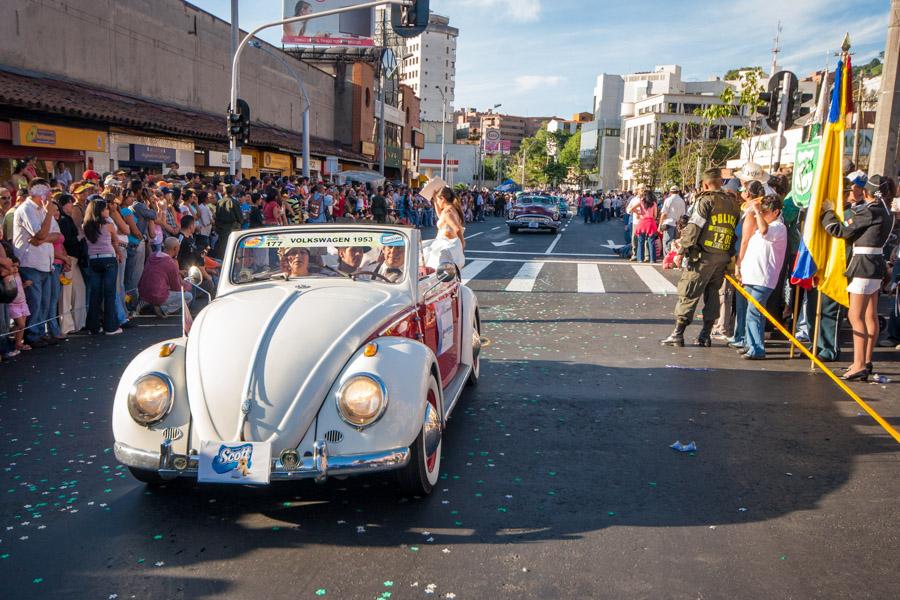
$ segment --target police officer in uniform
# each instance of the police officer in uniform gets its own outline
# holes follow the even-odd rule
[[[857,172],[848,176],[854,185],[864,190],[864,201],[851,207],[843,222],[836,216],[831,204],[826,204],[822,217],[822,225],[831,236],[843,239],[852,244],[852,254],[845,272],[847,279],[850,304],[848,315],[853,331],[854,361],[843,378],[848,381],[857,380],[865,381],[872,372],[872,354],[879,335],[879,324],[877,310],[878,297],[882,282],[887,274],[887,265],[884,255],[884,247],[892,232],[894,220],[879,191],[882,179],[878,174],[867,179],[863,173]]]
[[[720,310],[719,291],[724,281],[724,275],[734,253],[737,226],[740,215],[740,205],[732,196],[721,190],[722,178],[720,169],[714,168],[703,173],[702,192],[697,196],[690,221],[683,231],[681,239],[684,270],[678,286],[679,298],[675,311],[676,327],[669,337],[661,341],[662,345],[683,347],[684,343],[684,332],[693,319],[700,299],[704,299],[703,316],[704,324],[695,342],[696,346],[711,347],[711,332]]]

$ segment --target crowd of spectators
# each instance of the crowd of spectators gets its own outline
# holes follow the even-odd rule
[[[184,279],[190,267],[197,267],[203,276],[202,289],[214,293],[226,240],[234,230],[305,223],[350,222],[397,223],[420,228],[434,228],[436,217],[433,205],[406,185],[349,183],[341,185],[294,176],[250,178],[204,177],[196,173],[179,174],[178,164],[169,165],[166,174],[120,171],[101,174],[88,168],[78,180],[60,163],[50,177],[39,177],[30,160],[16,164],[12,178],[0,188],[0,359],[8,359],[36,348],[57,345],[73,334],[117,335],[132,326],[135,314],[165,317],[181,310],[182,290],[189,304],[198,295]],[[460,193],[467,221],[481,220],[492,214],[503,215],[509,197],[474,188]]]
[[[789,280],[800,245],[806,208],[794,200],[791,187],[792,175],[789,170],[770,174],[753,163],[745,165],[721,189],[742,206],[731,272],[756,300],[784,324],[792,328],[798,340],[811,346],[815,339],[817,356],[825,361],[840,361],[840,342],[836,333],[847,312],[837,302],[823,295],[819,336],[812,329],[817,317],[817,290],[798,289]],[[640,186],[632,192],[612,191],[579,193],[574,200],[586,225],[622,219],[625,243],[615,252],[629,261],[651,263],[662,260],[664,269],[681,268],[680,232],[688,223],[699,191],[694,189],[684,192],[675,185],[663,192]],[[900,193],[894,180],[879,177],[877,186],[867,185],[868,178],[849,163],[845,168],[845,205],[851,207],[874,201],[882,202],[894,217],[894,232],[882,250],[889,267],[879,290],[892,301],[881,303],[877,329],[883,334],[877,344],[883,347],[900,348],[900,299],[897,294],[900,281],[900,260],[898,254],[900,235]],[[721,314],[713,330],[713,338],[726,342],[749,359],[765,358],[764,332],[766,325],[763,315],[726,281],[720,292]],[[858,318],[851,314],[850,321]]]

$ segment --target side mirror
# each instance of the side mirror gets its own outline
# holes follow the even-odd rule
[[[202,273],[197,266],[191,266],[188,271],[188,276],[187,278],[190,283],[195,286],[199,286],[203,282],[203,278]]]
[[[453,281],[457,278],[458,270],[455,264],[451,263],[442,263],[437,270],[437,276],[439,281],[443,283],[448,283]]]

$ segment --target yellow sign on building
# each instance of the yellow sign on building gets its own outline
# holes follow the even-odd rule
[[[108,147],[108,136],[106,132],[81,129],[23,121],[11,121],[12,141],[14,145],[30,147],[38,147],[99,152],[106,152]]]
[[[261,168],[267,170],[275,170],[285,172],[292,172],[292,164],[291,157],[287,155],[269,152],[264,152],[262,156],[262,161]]]

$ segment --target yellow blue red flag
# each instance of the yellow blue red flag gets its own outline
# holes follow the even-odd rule
[[[844,189],[843,178],[844,136],[846,116],[854,111],[852,95],[852,68],[850,56],[844,53],[837,66],[828,120],[821,140],[820,157],[815,176],[800,247],[790,282],[806,288],[816,287],[829,297],[845,306],[849,306],[846,278],[844,274],[846,267],[846,253],[844,240],[831,237],[821,224],[824,202],[829,201],[833,204],[836,215],[842,220],[844,211],[842,202]]]

